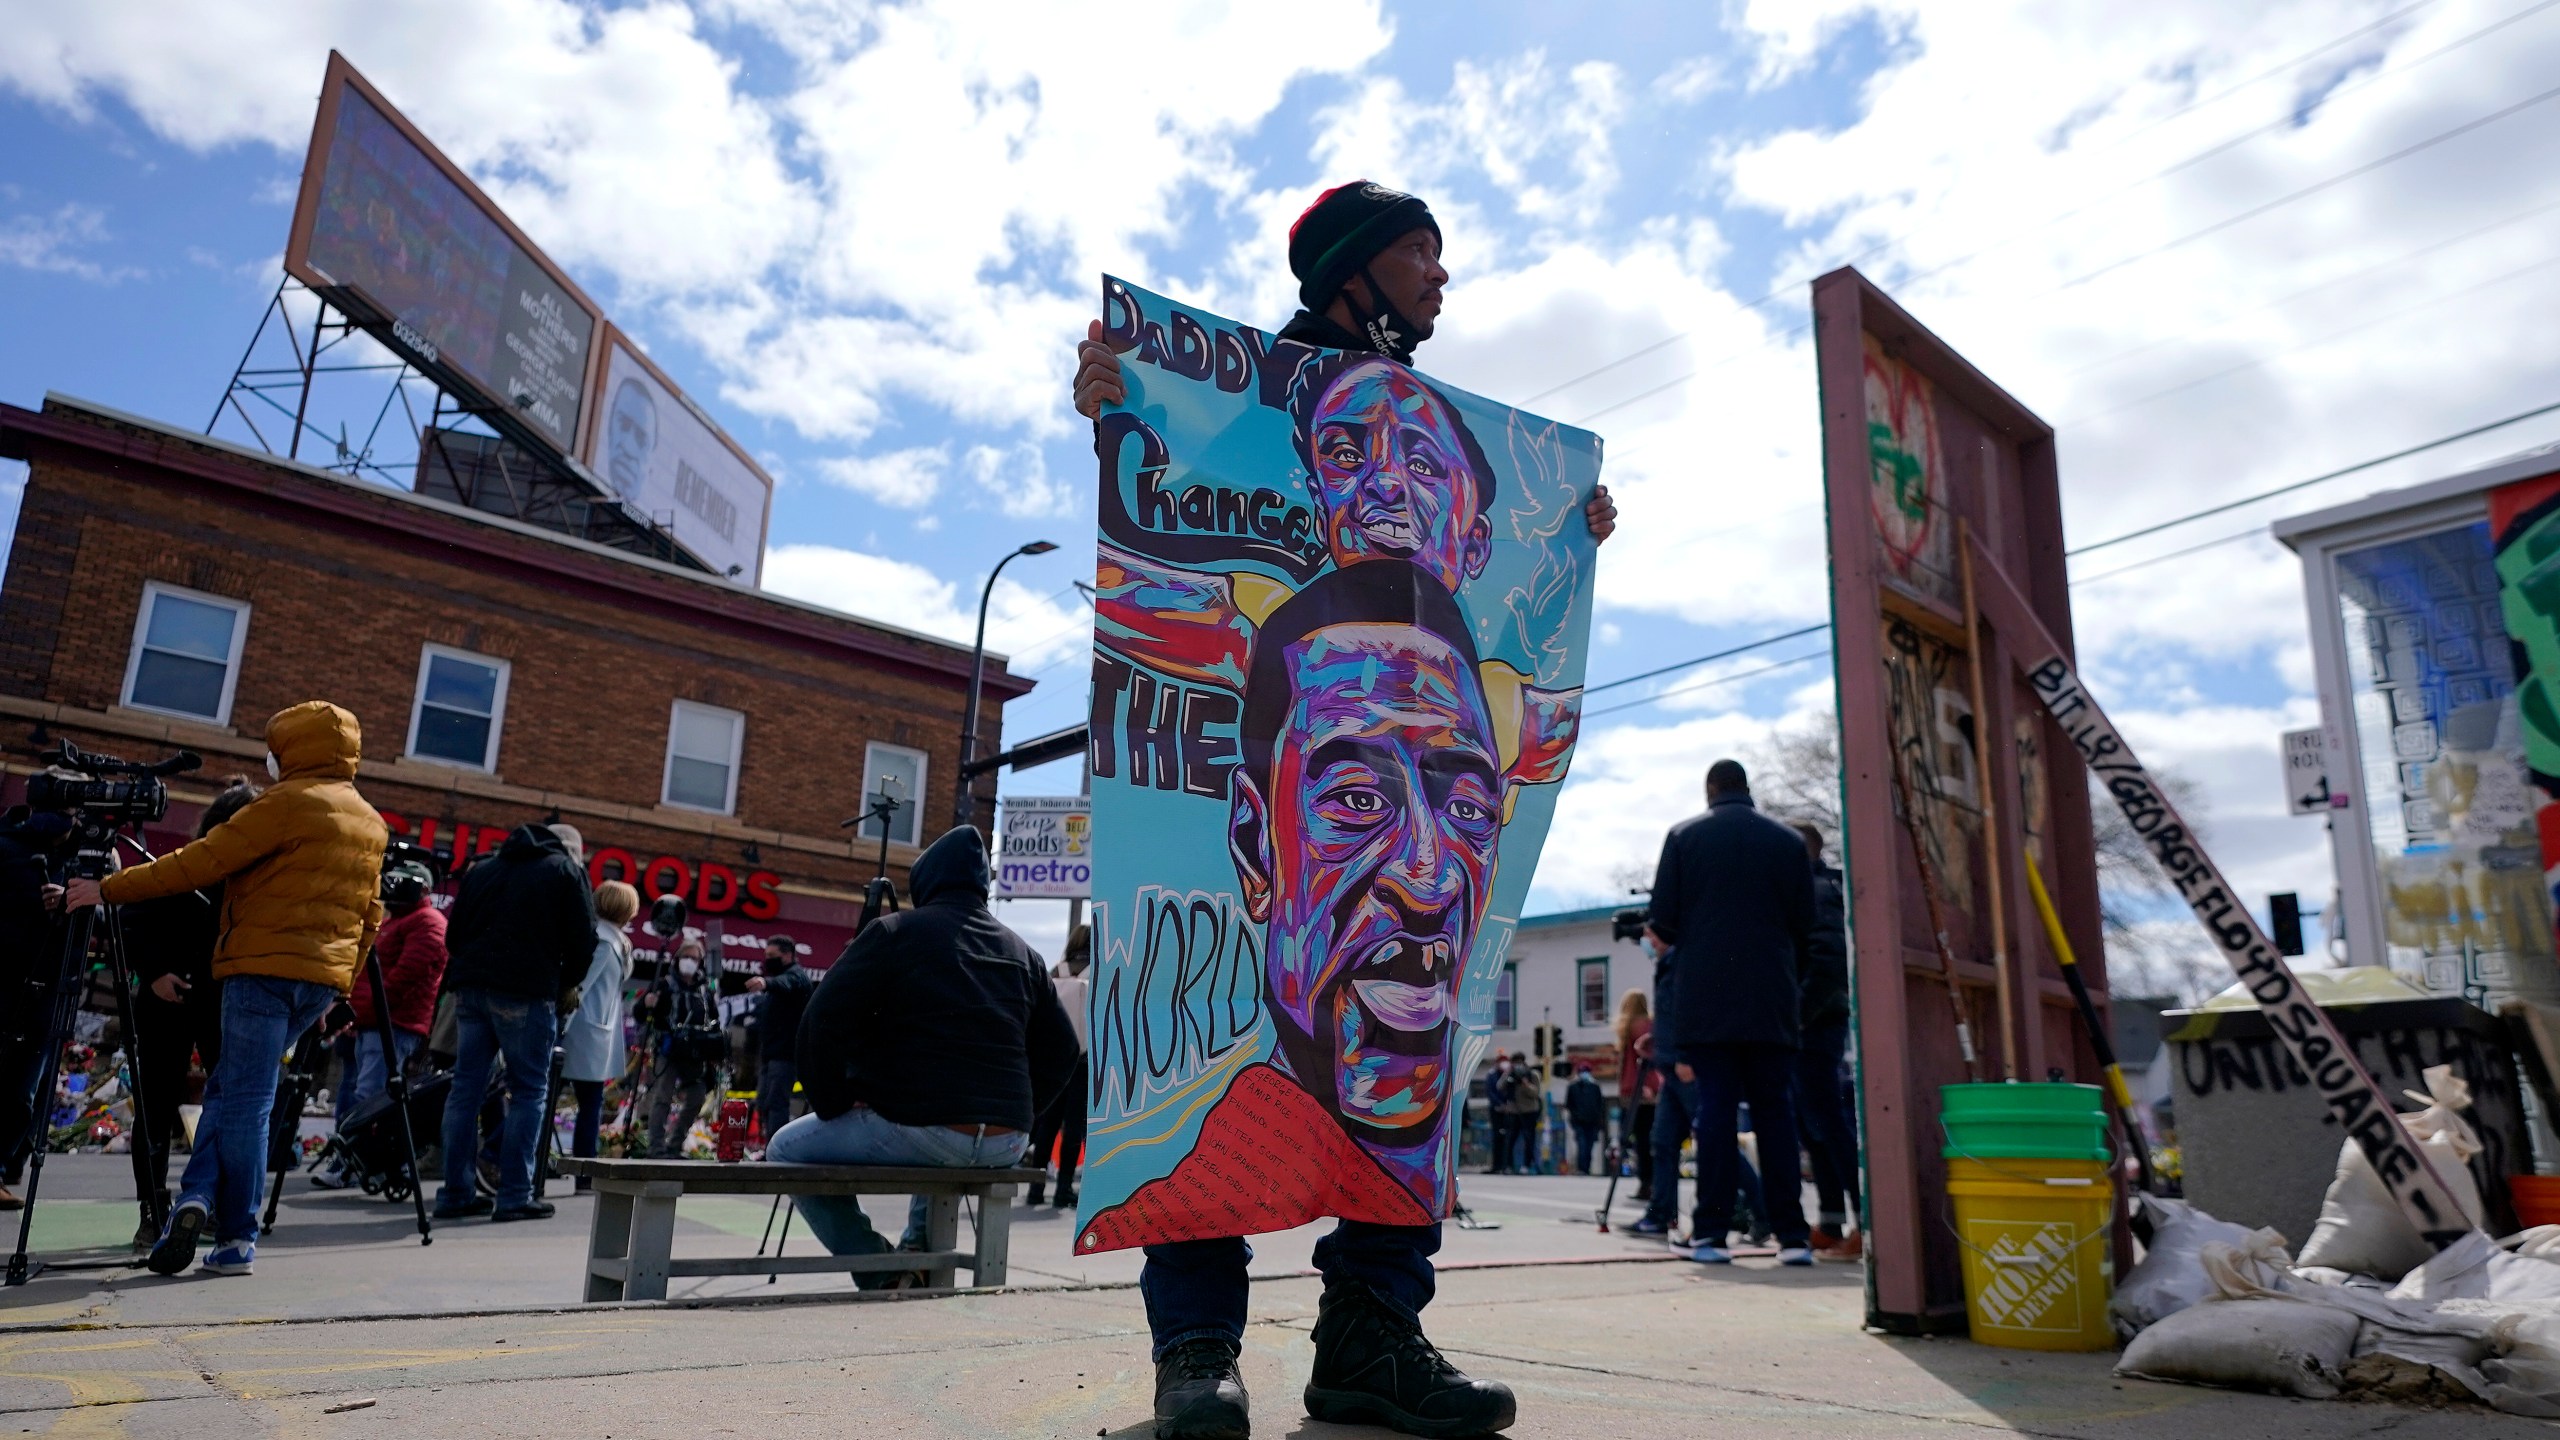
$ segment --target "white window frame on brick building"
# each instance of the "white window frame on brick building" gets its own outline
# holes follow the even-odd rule
[[[122,706],[221,726],[229,724],[239,672],[239,662],[251,613],[249,601],[201,592],[150,580],[143,588],[121,692]],[[224,667],[217,704],[211,713],[154,703],[136,697],[147,652],[194,664],[215,663],[214,656],[151,642],[152,625],[163,597],[231,612],[229,642],[219,662]]]
[[[429,642],[422,646],[404,755],[413,760],[494,774],[505,713],[511,664],[508,660]],[[422,753],[417,749],[427,703],[427,685],[435,661],[440,658],[494,671],[491,708],[486,716],[488,731],[480,762]],[[438,709],[476,717],[476,713],[457,705],[438,703]]]
[[[723,815],[734,815],[746,717],[742,712],[678,698],[671,705],[666,761],[663,773],[661,803],[669,807]],[[716,806],[676,798],[678,761],[722,768],[722,798]],[[700,724],[725,725],[727,738],[696,751],[679,749],[688,718]]]
[[[871,805],[880,775],[880,759],[884,754],[912,758],[915,776],[913,790],[901,797],[901,807],[888,828],[891,843],[912,846],[920,844],[921,820],[925,792],[929,782],[929,755],[920,749],[875,741],[867,743],[865,773],[860,800],[865,810]],[[880,839],[881,827],[867,820],[859,829],[861,839],[875,843]]]

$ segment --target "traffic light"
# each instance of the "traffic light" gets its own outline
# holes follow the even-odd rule
[[[2302,925],[2302,912],[2297,892],[2272,893],[2269,898],[2270,936],[2281,954],[2290,957],[2302,956],[2305,952]]]

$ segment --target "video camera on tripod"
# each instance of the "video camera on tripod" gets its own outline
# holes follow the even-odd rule
[[[104,912],[105,951],[116,1001],[126,1093],[135,1120],[129,1131],[138,1205],[145,1225],[156,1232],[164,1217],[152,1157],[156,1146],[141,1089],[133,988],[116,917],[101,906],[73,910],[65,921],[58,961],[49,977],[40,969],[26,975],[18,1002],[0,1007],[11,1029],[0,1041],[11,1049],[34,1042],[42,1053],[30,1123],[38,1127],[17,1243],[6,1266],[5,1284],[24,1285],[33,1274],[27,1253],[45,1158],[51,1148],[42,1134],[87,980],[89,956]],[[189,750],[149,764],[85,751],[63,738],[51,757],[52,770],[29,777],[26,802],[31,810],[65,816],[71,825],[56,881],[102,880],[114,869],[114,851],[119,838],[147,857],[139,839],[121,833],[165,817],[169,801],[163,777],[199,769],[202,757]]]
[[[88,833],[110,837],[115,830],[165,818],[168,800],[164,777],[196,770],[203,762],[196,752],[183,750],[166,759],[148,764],[81,750],[66,738],[60,740],[50,762],[56,769],[28,777],[26,802],[32,810],[72,816],[75,841]]]

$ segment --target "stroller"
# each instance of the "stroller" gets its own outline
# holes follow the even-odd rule
[[[311,1161],[316,1168],[336,1160],[360,1190],[402,1205],[417,1191],[417,1176],[410,1175],[410,1153],[389,1094],[375,1094],[357,1107]],[[410,1082],[410,1128],[423,1145],[432,1145],[445,1128],[445,1099],[453,1090],[453,1071],[436,1071],[425,1079]],[[504,1088],[492,1083],[485,1107],[504,1108]],[[493,1134],[492,1116],[483,1112],[480,1129]],[[481,1175],[481,1183],[493,1190],[498,1178],[493,1173]]]
[[[391,1094],[385,1093],[369,1097],[352,1111],[317,1157],[316,1164],[336,1160],[366,1195],[380,1195],[398,1204],[410,1200],[418,1181],[411,1172],[407,1146]],[[410,1084],[408,1102],[411,1129],[420,1136],[431,1137],[441,1133],[443,1112],[452,1081],[451,1072],[439,1072]]]

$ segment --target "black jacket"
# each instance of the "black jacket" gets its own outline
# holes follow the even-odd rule
[[[1586,1073],[1577,1075],[1566,1089],[1565,1106],[1569,1122],[1578,1127],[1597,1127],[1606,1124],[1607,1114],[1606,1098],[1599,1083]]]
[[[1651,926],[1671,948],[1671,1049],[1664,1058],[1676,1061],[1708,1044],[1763,1043],[1795,1047],[1799,1042],[1800,983],[1810,943],[1815,911],[1812,860],[1797,832],[1759,813],[1747,795],[1716,800],[1706,814],[1677,824],[1666,837],[1651,896]]]
[[[697,1083],[726,1058],[728,1041],[719,1013],[717,983],[706,975],[699,975],[689,983],[671,969],[654,985],[643,1022],[664,1032],[659,1050],[682,1083]]]
[[[914,909],[879,918],[863,929],[817,986],[799,1025],[797,1075],[816,1115],[830,1119],[860,1103],[904,1126],[984,1124],[1028,1131],[1039,1111],[1080,1073],[1075,1033],[1039,956],[987,909],[991,875],[983,839],[974,826],[948,831],[920,856],[911,872]]]
[[[558,837],[545,826],[526,824],[513,830],[495,856],[479,861],[465,873],[449,917],[446,989],[476,988],[557,1002],[564,989],[582,983],[596,946],[594,904],[585,877]]]
[[[1826,865],[1814,867],[1814,917],[1801,984],[1801,1021],[1805,1030],[1844,1023],[1850,1015],[1844,881],[1841,872]]]
[[[221,933],[220,920],[223,887],[218,884],[201,891],[184,891],[119,907],[119,921],[133,973],[137,1005],[145,1013],[138,1021],[147,1035],[155,1025],[185,1024],[192,1033],[219,1032],[220,990],[211,970],[213,954]],[[176,975],[190,987],[175,1005],[164,1003],[150,987],[162,977]],[[361,969],[356,983],[364,983]]]
[[[759,1052],[762,1060],[793,1060],[796,1055],[797,1037],[804,1014],[816,987],[816,980],[807,969],[795,962],[779,973],[766,974],[756,1021]]]
[[[60,918],[45,908],[42,889],[53,880],[52,867],[69,834],[69,820],[58,813],[31,813],[15,806],[0,821],[0,985],[10,986],[6,1005],[13,1010],[21,1000],[40,1009],[43,1003],[31,995],[23,996],[13,987],[32,983],[50,992],[59,973],[61,939]]]

